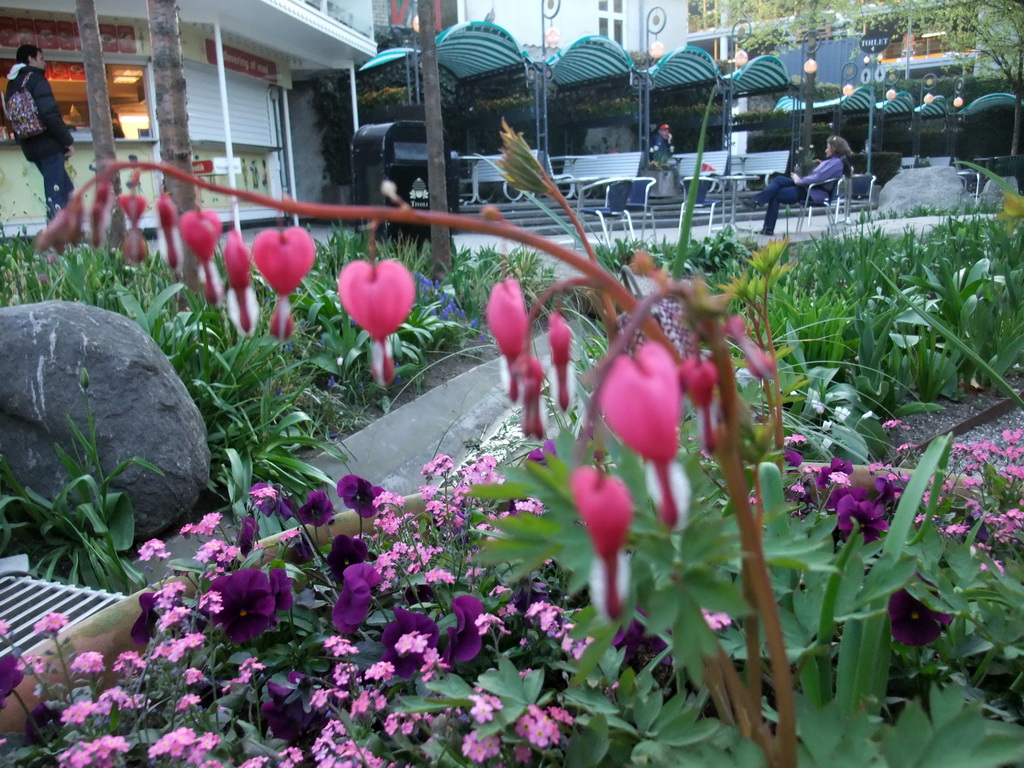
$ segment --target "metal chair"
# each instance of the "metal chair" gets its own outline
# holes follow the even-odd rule
[[[683,184],[684,198],[680,209],[678,229],[682,228],[683,220],[685,215],[686,201],[690,188],[690,183],[696,178],[699,185],[705,183],[709,184],[703,202],[694,202],[694,212],[709,210],[708,229],[709,234],[714,228],[714,214],[718,199],[708,201],[706,195],[712,192],[722,195],[724,200],[724,186],[721,180],[712,176],[703,175],[701,176],[683,178]],[[724,227],[724,221],[719,224],[719,228]],[[724,218],[724,210],[720,218]]]
[[[585,216],[596,216],[600,221],[604,237],[605,244],[611,247],[612,243],[607,222],[619,219],[624,219],[628,226],[631,239],[636,239],[630,214],[626,207],[633,188],[634,179],[625,179],[609,180],[597,184],[606,184],[605,206],[596,207],[581,207],[580,212]]]
[[[640,212],[642,223],[642,232],[641,239],[645,239],[648,218],[651,223],[652,237],[656,230],[654,217],[649,205],[649,198],[650,188],[656,183],[656,179],[649,177],[640,177],[633,180],[625,209],[632,214]]]
[[[799,203],[807,212],[806,218],[809,227],[815,209],[822,209],[826,214],[830,227],[835,225],[838,217],[839,186],[845,177],[840,176],[835,178],[820,181],[807,186],[806,193],[803,201]],[[827,196],[823,202],[816,201],[812,195],[812,190],[817,189],[826,190]],[[805,216],[801,214],[797,222],[796,232],[801,232]]]
[[[851,206],[855,202],[865,202],[869,212],[874,208],[873,195],[876,178],[873,174],[855,174],[849,177],[845,177],[837,184],[836,213],[844,217],[846,224],[850,221]]]

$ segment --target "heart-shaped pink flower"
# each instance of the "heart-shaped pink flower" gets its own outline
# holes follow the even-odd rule
[[[132,227],[138,227],[138,223],[148,207],[148,202],[142,195],[134,194],[122,194],[118,196],[118,204],[125,214]]]
[[[222,229],[222,224],[217,212],[206,210],[204,211],[188,211],[181,215],[179,222],[179,230],[183,240],[201,262],[209,262],[213,257]]]
[[[156,206],[160,224],[160,228],[158,234],[160,251],[164,254],[165,259],[172,270],[177,271],[181,261],[182,246],[180,232],[178,228],[178,213],[177,208],[170,195],[164,192],[158,200]]]
[[[300,227],[291,227],[283,230],[266,230],[258,234],[254,239],[252,253],[255,265],[271,287],[280,297],[293,293],[313,266],[316,252],[315,243],[307,230]]]
[[[352,261],[343,268],[338,279],[338,292],[343,305],[351,317],[377,341],[382,341],[397,330],[409,314],[415,298],[415,285],[412,277],[405,265],[393,260],[385,260],[374,264],[364,261]]]

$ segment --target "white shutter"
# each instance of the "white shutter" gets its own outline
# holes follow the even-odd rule
[[[274,147],[280,146],[276,129],[277,121],[274,114],[275,103],[270,98],[270,86],[254,78],[228,71],[226,74],[229,112],[233,144]],[[225,139],[220,98],[220,90],[216,68],[185,61],[186,88],[190,138],[194,141],[215,141],[222,143]]]

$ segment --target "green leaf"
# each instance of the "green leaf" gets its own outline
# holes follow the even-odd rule
[[[595,715],[590,718],[585,728],[581,731],[574,733],[567,750],[565,768],[592,768],[600,763],[607,753],[610,745],[608,731],[608,722],[604,715]]]

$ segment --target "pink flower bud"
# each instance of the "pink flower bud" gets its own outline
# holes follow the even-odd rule
[[[258,310],[255,294],[251,287],[251,260],[242,235],[237,229],[232,229],[227,236],[223,254],[228,281],[227,306],[229,316],[241,333],[251,335],[255,329]]]
[[[699,432],[703,448],[708,451],[714,451],[717,446],[717,427],[713,405],[715,389],[718,383],[718,371],[711,361],[689,356],[683,360],[678,367],[679,377],[683,390],[690,399],[697,411]]]
[[[183,241],[193,252],[199,261],[204,264],[212,260],[222,229],[222,224],[217,212],[208,211],[188,211],[180,216],[179,229]]]
[[[549,319],[549,334],[552,366],[555,372],[554,384],[557,391],[555,399],[559,407],[563,412],[568,410],[572,399],[573,391],[573,382],[572,375],[574,371],[571,367],[571,351],[572,333],[568,325],[560,313],[556,311],[552,313]]]
[[[148,202],[142,195],[134,194],[122,194],[118,196],[118,204],[124,212],[129,223],[132,228],[137,228],[140,220],[148,206]]]
[[[279,296],[276,306],[271,318],[269,330],[272,336],[279,341],[286,341],[294,333],[295,325],[290,309],[290,302],[287,296]]]
[[[125,238],[121,246],[121,250],[123,257],[128,263],[136,265],[140,264],[145,260],[148,255],[148,246],[141,230],[133,227],[126,232]]]
[[[61,253],[70,245],[76,244],[81,241],[84,215],[84,209],[80,197],[73,195],[67,206],[59,210],[43,231],[36,238],[35,245],[36,251],[43,252],[51,249]]]
[[[316,250],[315,244],[308,231],[300,227],[292,227],[287,229],[266,230],[258,234],[254,239],[252,253],[254,263],[273,290],[280,296],[286,296],[295,291],[314,263]]]
[[[158,234],[159,247],[168,265],[173,271],[177,271],[181,263],[182,245],[180,233],[178,229],[178,212],[173,200],[169,194],[165,193],[159,197],[156,207],[160,226]]]
[[[678,427],[681,416],[681,394],[675,363],[670,353],[658,343],[647,342],[641,346],[634,360],[622,355],[614,361],[600,392],[600,405],[606,421],[612,430],[627,446],[647,460],[658,462],[669,462],[674,460],[678,451]]]
[[[593,467],[585,466],[573,470],[570,479],[570,488],[577,508],[589,534],[599,561],[592,580],[592,593],[600,597],[597,601],[602,612],[616,620],[622,613],[622,589],[625,583],[625,562],[618,556],[625,543],[632,520],[633,510],[633,501],[628,489],[620,479],[605,474]]]
[[[762,380],[771,379],[775,376],[775,366],[770,356],[753,342],[748,335],[743,318],[737,315],[733,315],[725,321],[725,332],[740,349],[744,355],[748,369],[756,377]]]
[[[415,298],[415,285],[412,277],[405,265],[393,260],[387,260],[379,262],[352,261],[343,268],[338,279],[338,292],[344,307],[351,317],[377,341],[382,342],[399,328],[409,314]],[[381,357],[390,361],[390,353]]]
[[[543,438],[545,433],[545,423],[542,396],[544,373],[541,363],[535,358],[531,356],[521,358],[513,370],[513,374],[518,380],[522,389],[522,431],[527,437]]]
[[[110,222],[113,200],[113,187],[109,179],[101,178],[96,183],[92,206],[90,211],[91,243],[96,249],[100,247]]]
[[[526,350],[528,330],[528,315],[519,282],[513,278],[509,278],[495,285],[491,292],[486,311],[486,320],[502,354],[510,367]]]

